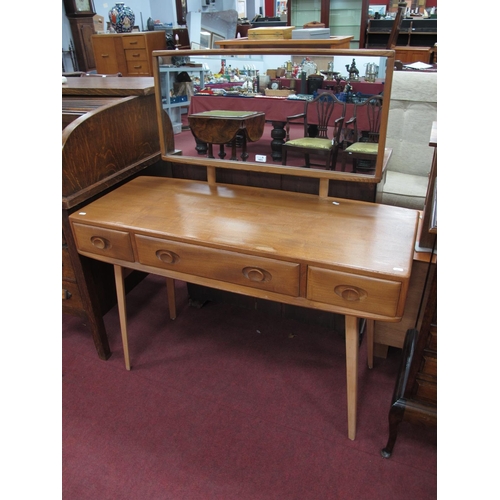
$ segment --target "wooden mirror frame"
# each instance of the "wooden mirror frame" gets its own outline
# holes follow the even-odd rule
[[[394,50],[353,49],[341,49],[285,48],[265,49],[215,49],[200,51],[187,50],[171,51],[156,51],[152,52],[155,84],[155,97],[157,105],[157,113],[161,154],[163,160],[170,162],[205,166],[215,168],[222,168],[298,176],[329,180],[353,182],[378,183],[382,180],[383,172],[390,156],[390,152],[386,150],[385,145],[387,130],[388,116],[394,66]],[[348,56],[353,58],[368,57],[386,57],[386,72],[384,84],[384,103],[380,128],[380,135],[376,165],[374,174],[364,174],[322,170],[322,169],[294,167],[268,163],[244,162],[240,161],[211,159],[205,157],[183,156],[181,152],[175,149],[175,138],[171,122],[167,112],[163,110],[161,92],[160,71],[159,67],[163,58],[168,58],[173,56],[180,57],[220,56],[229,60],[234,56],[242,58],[246,56],[285,55],[307,57],[323,57]]]

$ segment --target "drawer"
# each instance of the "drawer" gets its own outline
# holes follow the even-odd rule
[[[416,388],[415,395],[413,399],[420,399],[432,403],[437,403],[437,384],[423,380],[416,379]]]
[[[150,70],[148,61],[127,61],[127,67],[128,75],[135,75],[133,74],[139,75],[137,74],[144,75],[150,75]]]
[[[62,283],[62,296],[63,312],[68,311],[81,311],[83,307],[80,292],[77,283],[63,280]]]
[[[126,60],[129,61],[142,61],[147,62],[148,59],[146,50],[144,49],[139,49],[135,50],[126,50],[125,52]]]
[[[428,353],[424,352],[423,356],[423,360],[421,369],[422,373],[435,377],[437,377],[437,358],[430,353]]]
[[[299,296],[299,264],[237,253],[178,242],[136,235],[136,242],[139,262],[146,265],[163,268],[198,276],[292,296]]]
[[[146,47],[146,41],[144,36],[138,35],[136,36],[123,36],[122,39],[123,48],[126,50],[127,49],[131,49],[138,48],[145,49]]]
[[[73,227],[77,248],[81,251],[116,259],[134,262],[134,256],[129,232],[113,230],[75,223],[74,222]]]
[[[68,249],[67,247],[63,246],[62,251],[62,275],[63,279],[71,280],[73,281],[75,280],[75,276]]]
[[[337,271],[309,266],[307,281],[307,298],[311,300],[352,309],[358,311],[372,313],[395,318],[401,289],[401,282],[374,278]]]

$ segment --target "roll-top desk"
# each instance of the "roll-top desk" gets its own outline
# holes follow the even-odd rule
[[[92,259],[87,259],[78,254],[68,219],[69,214],[150,166],[160,161],[160,152],[157,123],[155,119],[155,100],[153,78],[126,78],[108,77],[104,78],[68,78],[68,82],[62,86],[62,298],[62,313],[81,316],[90,329],[98,355],[102,359],[108,359],[111,354],[102,315],[116,303],[114,280],[112,267]],[[140,278],[136,273],[128,279],[129,284]]]

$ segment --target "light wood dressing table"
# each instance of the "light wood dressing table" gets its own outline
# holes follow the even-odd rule
[[[134,269],[166,277],[171,318],[175,318],[174,279],[181,280],[246,295],[345,315],[348,419],[348,438],[355,439],[356,429],[359,336],[358,323],[360,318],[367,318],[368,365],[373,366],[373,321],[399,321],[403,313],[411,270],[418,219],[418,211],[351,200],[243,186],[216,183],[212,168],[208,167],[208,181],[149,177],[136,178],[71,215],[70,220],[79,253],[114,265],[126,369],[130,369],[124,286],[124,269]]]
[[[413,210],[329,196],[331,181],[377,184],[382,177],[386,142],[380,139],[376,173],[371,175],[308,169],[264,163],[241,162],[182,156],[175,147],[172,124],[162,105],[162,91],[159,67],[168,51],[153,52],[158,124],[162,159],[172,168],[179,165],[206,169],[203,180],[156,177],[138,177],[82,208],[69,217],[78,252],[85,256],[112,264],[114,268],[126,369],[130,369],[127,330],[124,275],[131,269],[166,277],[170,317],[175,319],[174,279],[265,300],[345,315],[345,323],[348,437],[355,440],[356,430],[359,338],[359,319],[367,319],[368,367],[373,367],[374,321],[399,322],[403,315],[412,265],[419,213]],[[319,182],[317,195],[220,182],[222,170],[245,173],[305,178]],[[394,56],[394,51],[317,50],[324,56],[345,55],[351,57],[365,55],[385,57],[387,62],[385,98],[389,100]],[[233,50],[229,52],[208,50],[202,54],[228,57],[243,51]],[[259,50],[261,55],[288,54],[288,50],[272,48]],[[385,138],[388,107],[383,110],[380,138]],[[296,49],[292,55],[311,55],[311,49]],[[196,51],[179,51],[178,56],[195,55]]]

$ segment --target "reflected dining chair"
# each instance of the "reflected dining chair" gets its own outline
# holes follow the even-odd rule
[[[341,167],[344,172],[345,170],[347,158],[352,162],[352,171],[355,173],[365,173],[374,170],[376,164],[382,111],[383,96],[379,95],[375,95],[368,98],[361,103],[355,103],[353,110],[353,116],[345,122],[343,146],[344,144],[344,148],[340,153]]]
[[[291,152],[304,155],[307,168],[315,166],[333,170],[335,169],[339,145],[339,141],[345,116],[346,104],[337,99],[332,93],[325,92],[320,94],[314,99],[305,101],[304,112],[296,115],[288,116],[286,123],[286,141],[282,147],[282,164],[286,166],[287,154]],[[303,137],[290,140],[290,124],[297,123],[297,119],[304,127]],[[309,155],[314,155],[323,159],[323,163],[312,163]],[[334,116],[334,108],[336,111]]]

